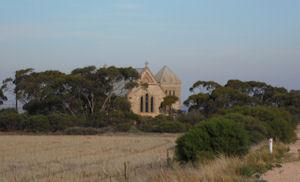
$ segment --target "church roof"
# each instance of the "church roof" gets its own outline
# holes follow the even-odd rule
[[[158,82],[162,84],[179,84],[181,83],[180,79],[176,76],[176,74],[171,71],[167,66],[164,66],[156,75],[155,77],[157,81]]]

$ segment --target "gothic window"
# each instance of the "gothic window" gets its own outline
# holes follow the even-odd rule
[[[145,108],[145,112],[149,112],[149,96],[150,95],[146,94],[146,99]]]
[[[140,99],[140,112],[144,112],[144,98],[143,95]]]
[[[172,91],[170,89],[169,91],[169,96],[173,95],[172,94]]]
[[[154,113],[154,97],[152,95],[151,100],[151,109],[150,107],[152,113],[153,111]]]
[[[175,96],[175,90],[173,90],[173,96]]]

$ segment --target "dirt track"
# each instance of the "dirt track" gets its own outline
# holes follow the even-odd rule
[[[284,165],[280,168],[277,168],[273,170],[268,172],[264,175],[263,179],[268,181],[271,182],[282,182],[286,181],[291,182],[299,182],[300,180],[300,162],[299,160],[297,161],[288,163],[282,164]],[[298,156],[298,151],[300,148],[300,124],[297,129],[297,141],[293,144],[290,145],[290,152],[296,159]]]

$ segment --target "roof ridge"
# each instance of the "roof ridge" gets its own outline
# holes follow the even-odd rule
[[[162,83],[168,83],[177,84],[181,83],[181,81],[177,76],[169,67],[165,65],[166,66],[163,66],[155,76],[155,77],[157,81],[157,82]]]

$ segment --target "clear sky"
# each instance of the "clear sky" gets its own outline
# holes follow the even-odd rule
[[[53,69],[64,71],[69,71],[74,68],[90,65],[101,66],[105,64],[109,65],[143,67],[146,60],[150,63],[150,67],[155,71],[164,65],[168,65],[183,81],[184,99],[189,94],[187,90],[192,83],[197,80],[213,80],[223,83],[229,79],[254,80],[264,81],[279,86],[284,86],[290,89],[300,89],[300,0],[153,0],[0,0],[0,79],[7,77],[16,69],[32,67],[38,70]]]

